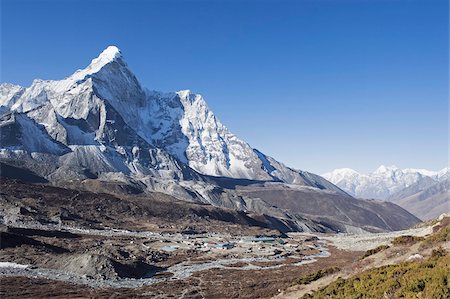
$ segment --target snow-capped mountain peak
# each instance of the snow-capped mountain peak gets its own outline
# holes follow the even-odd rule
[[[321,176],[331,178],[336,182],[338,182],[342,180],[344,180],[350,177],[355,177],[360,175],[358,172],[350,168],[340,168],[332,171]]]
[[[376,169],[373,173],[374,174],[379,174],[381,175],[394,172],[398,170],[399,168],[394,165],[390,166],[381,165],[381,166]]]
[[[431,171],[424,169],[412,169],[414,168],[401,169],[395,166],[386,166],[382,165],[372,172],[367,174],[362,174],[354,170],[348,168],[336,169],[328,173],[323,174],[322,176],[342,189],[352,195],[357,197],[366,198],[387,199],[393,194],[412,185],[420,182],[425,179],[427,180],[432,179],[432,180],[441,181],[449,176],[449,168],[445,168],[439,171]]]
[[[102,52],[98,57],[92,60],[91,65],[95,65],[104,64],[108,63],[118,58],[122,57],[120,49],[118,47],[111,45],[113,46],[109,46],[104,50]]]
[[[113,45],[106,49],[85,68],[62,80],[37,80],[28,88],[6,85],[0,87],[0,112],[23,113],[29,119],[37,123],[37,128],[46,130],[43,134],[74,151],[75,160],[82,158],[83,167],[87,167],[89,159],[94,159],[99,164],[90,171],[99,171],[97,166],[101,164],[107,165],[108,171],[121,171],[138,175],[151,172],[148,168],[175,172],[181,177],[178,161],[202,174],[208,175],[257,180],[273,180],[331,190],[342,193],[340,189],[318,176],[292,169],[261,153],[255,151],[250,145],[233,134],[225,127],[209,108],[203,97],[188,90],[164,93],[145,89],[127,65],[119,49]],[[20,146],[20,140],[14,139],[15,145]],[[158,152],[149,155],[149,150]],[[106,163],[101,159],[109,159]]]
[[[354,174],[358,174],[358,172],[350,168],[341,168],[333,170],[333,172],[338,173],[336,174],[350,175]]]
[[[115,46],[109,46],[97,57],[93,59],[89,65],[85,69],[77,70],[72,76],[68,77],[73,80],[82,80],[87,76],[96,73],[102,69],[106,65],[117,60],[122,57],[120,50]]]
[[[425,176],[433,177],[437,175],[440,171],[432,171],[425,169],[407,168],[402,170],[404,171],[402,172],[411,173],[419,173]],[[445,168],[442,170],[441,171],[445,171]]]

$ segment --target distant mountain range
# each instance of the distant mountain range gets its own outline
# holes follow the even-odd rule
[[[318,175],[291,168],[262,153],[234,135],[222,124],[208,107],[203,97],[188,90],[169,92],[152,91],[143,87],[128,66],[118,48],[112,45],[106,49],[85,68],[77,71],[63,80],[34,80],[31,86],[27,88],[7,83],[0,85],[0,120],[1,138],[0,161],[9,167],[14,174],[26,173],[28,177],[37,176],[53,184],[61,186],[107,192],[122,190],[129,192],[163,192],[181,200],[198,202],[272,216],[282,220],[287,226],[298,230],[345,231],[354,229],[381,230],[399,229],[415,223],[419,220],[394,204],[369,202],[354,199],[340,188]],[[275,201],[258,194],[262,190],[268,190],[278,199],[285,190],[290,191],[286,201],[294,201],[319,198],[323,201],[314,211],[308,207]],[[326,217],[324,209],[343,211],[341,215],[331,213]],[[113,182],[121,188],[111,187]]]
[[[395,166],[386,166],[382,165],[374,171],[368,174],[362,174],[350,168],[345,168],[337,169],[321,175],[326,179],[344,190],[351,195],[360,198],[372,198],[385,200],[397,192],[416,184],[426,184],[426,182],[432,183],[442,181],[450,176],[450,168],[445,168],[439,171],[431,171],[423,169],[414,169],[410,168],[404,169],[400,169]]]
[[[337,169],[329,173],[323,174],[323,177],[335,184],[353,196],[367,199],[372,198],[390,201],[400,205],[420,218],[424,220],[435,218],[443,213],[450,212],[450,191],[449,187],[450,173],[450,168],[445,168],[438,171],[431,171],[423,169],[400,169],[394,166],[381,166],[373,172],[368,174],[362,174],[348,168]]]
[[[450,212],[450,179],[448,178],[442,181],[431,183],[428,185],[415,184],[395,194],[389,198],[390,201],[404,208],[418,217],[423,220],[428,220],[436,218],[441,214]]]

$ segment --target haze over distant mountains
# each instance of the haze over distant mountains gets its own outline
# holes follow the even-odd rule
[[[401,169],[395,166],[386,166],[382,165],[374,171],[368,174],[363,174],[349,168],[336,169],[330,172],[321,175],[334,184],[338,186],[353,196],[360,198],[370,198],[387,200],[392,195],[412,185],[419,184],[438,182],[442,181],[450,176],[450,168],[444,168],[438,171],[432,171],[424,169],[412,169],[414,168]]]
[[[29,88],[8,84],[0,84],[0,117],[1,139],[0,160],[11,167],[13,174],[29,172],[56,185],[88,189],[96,192],[116,190],[135,192],[163,192],[181,200],[198,202],[271,216],[278,227],[282,226],[286,229],[323,231],[392,230],[406,228],[419,220],[394,204],[359,200],[352,197],[335,185],[318,175],[291,168],[262,153],[234,135],[219,121],[201,96],[186,90],[175,92],[159,92],[143,88],[126,63],[117,47],[111,45],[87,66],[62,80],[34,80]]]
[[[389,200],[399,205],[423,220],[428,220],[433,219],[444,213],[450,213],[450,179],[448,178],[440,182],[437,182],[433,184],[418,186],[418,184],[409,187],[391,196]]]
[[[323,177],[335,184],[353,196],[360,198],[372,198],[385,200],[394,202],[424,220],[431,219],[436,217],[443,213],[450,212],[450,168],[444,168],[438,171],[432,171],[424,169],[400,169],[394,166],[381,166],[373,172],[368,174],[362,174],[348,168],[337,169],[331,172],[322,175]]]

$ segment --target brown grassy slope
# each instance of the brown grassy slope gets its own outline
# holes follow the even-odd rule
[[[398,264],[388,265],[371,269],[345,279],[339,277],[329,285],[311,294],[306,294],[301,298],[417,298],[450,298],[450,255],[447,250],[443,249],[440,245],[447,245],[450,240],[450,227],[439,225],[440,229],[420,242],[418,248],[423,252],[432,249],[429,257],[424,259],[412,260],[402,262]],[[396,242],[397,246],[410,246],[410,243]],[[444,219],[444,224],[449,222]]]

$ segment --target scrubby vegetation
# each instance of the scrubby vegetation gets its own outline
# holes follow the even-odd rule
[[[341,269],[337,267],[330,267],[332,268],[323,269],[307,274],[295,280],[293,284],[308,284],[323,277],[337,272]]]
[[[435,233],[429,236],[422,242],[421,246],[422,248],[429,247],[441,242],[450,241],[450,226],[446,226],[441,229]]]
[[[450,256],[442,247],[434,250],[432,254],[428,259],[420,261],[405,262],[397,265],[390,265],[372,269],[355,276],[348,279],[339,278],[328,286],[319,290],[311,295],[306,295],[302,298],[342,298],[342,299],[355,298],[450,298]]]
[[[360,258],[363,259],[367,257],[375,254],[381,251],[389,248],[389,246],[387,245],[381,245],[373,249],[367,250],[363,256]]]
[[[392,240],[392,244],[397,246],[398,245],[411,245],[423,240],[426,238],[422,237],[414,236],[407,235],[405,236],[401,236],[397,237]]]
[[[431,257],[435,258],[439,258],[445,256],[447,253],[445,249],[441,246],[440,246],[437,248],[432,250]],[[450,273],[450,268],[449,271]]]

